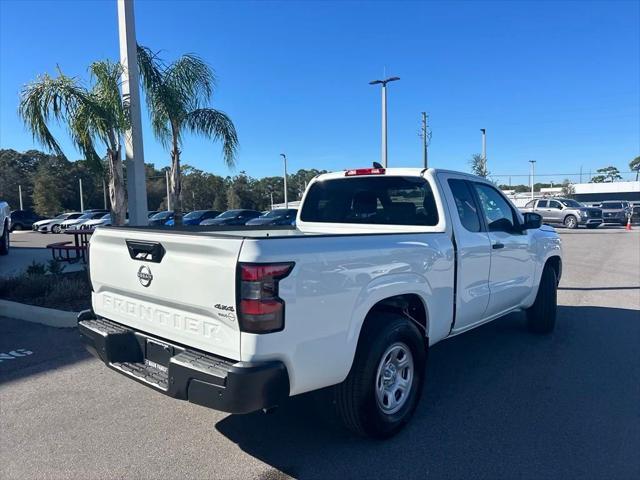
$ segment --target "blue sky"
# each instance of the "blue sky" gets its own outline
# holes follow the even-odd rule
[[[281,174],[280,152],[287,152],[291,170],[306,168],[338,169],[367,165],[380,158],[380,90],[367,84],[385,72],[402,77],[389,87],[389,166],[418,166],[421,162],[419,131],[420,111],[428,111],[433,134],[429,162],[434,166],[467,171],[470,155],[480,151],[480,128],[487,128],[489,169],[495,174],[527,175],[529,158],[537,160],[537,172],[560,174],[592,170],[612,164],[625,171],[629,160],[640,154],[640,1],[505,2],[274,2],[136,1],[137,40],[171,60],[185,52],[195,52],[208,61],[218,73],[218,86],[212,105],[228,113],[236,123],[241,143],[237,168],[255,176]],[[68,74],[87,78],[86,67],[93,59],[118,58],[117,1],[4,1],[0,2],[0,147],[22,150],[38,147],[16,116],[19,88],[43,72],[54,73],[57,64]],[[183,146],[183,162],[223,175],[234,173],[223,166],[219,146],[198,137],[187,137]],[[154,140],[143,111],[145,161],[166,166],[170,155]],[[69,158],[78,158],[62,129],[58,132]],[[513,182],[527,180],[513,176]]]

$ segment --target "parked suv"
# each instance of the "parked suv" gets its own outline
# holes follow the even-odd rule
[[[547,199],[537,199],[529,201],[521,211],[526,212],[534,212],[540,214],[543,218],[543,223],[554,224],[561,224],[570,229],[576,229],[579,225],[583,225],[589,228],[596,228],[603,223],[602,216],[602,209],[593,207],[586,207],[575,200],[563,198],[551,198]]]
[[[23,230],[32,229],[34,223],[38,221],[43,220],[44,217],[42,217],[29,210],[16,210],[11,213],[11,217],[12,231],[19,230]]]
[[[628,218],[632,211],[631,204],[627,201],[603,201],[598,206],[602,211],[603,221],[606,223],[617,223],[622,225],[626,225]]]

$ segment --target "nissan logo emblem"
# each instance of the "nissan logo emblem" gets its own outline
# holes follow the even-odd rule
[[[144,265],[139,268],[137,275],[141,285],[144,287],[148,287],[151,283],[153,278],[153,276],[149,268],[145,265]]]

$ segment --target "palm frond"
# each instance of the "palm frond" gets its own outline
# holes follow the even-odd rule
[[[197,109],[202,104],[206,103],[211,97],[215,83],[215,78],[214,73],[207,63],[197,56],[189,54],[186,54],[170,65],[165,72],[165,85],[174,92],[179,95],[182,103],[189,106],[189,110]]]
[[[223,145],[223,154],[225,163],[230,167],[234,166],[238,145],[238,139],[234,124],[226,114],[220,111],[210,108],[197,109],[187,114],[184,120],[184,126],[193,132],[203,135],[215,141],[221,141]]]
[[[27,127],[32,132],[33,138],[58,155],[66,158],[59,144],[53,136],[47,123],[52,119],[60,123],[73,115],[78,106],[87,100],[87,91],[73,78],[60,73],[59,77],[53,78],[46,74],[38,78],[33,82],[25,85],[21,92],[18,113]]]
[[[157,89],[163,82],[163,75],[166,67],[160,58],[157,53],[146,47],[139,45],[137,47],[137,61],[142,84],[145,91],[152,91]]]

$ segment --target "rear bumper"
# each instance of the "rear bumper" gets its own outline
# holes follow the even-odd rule
[[[289,381],[286,368],[283,363],[277,361],[256,363],[236,362],[167,342],[128,328],[106,319],[97,317],[90,311],[83,311],[78,317],[78,327],[82,340],[89,352],[102,360],[108,367],[166,395],[225,412],[234,413],[245,413],[276,406],[289,396]]]

